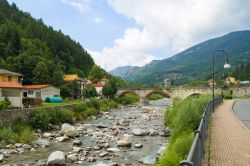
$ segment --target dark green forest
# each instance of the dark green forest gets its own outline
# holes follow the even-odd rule
[[[246,63],[248,64],[242,64],[237,66],[233,72],[232,75],[237,79],[242,80],[240,81],[250,80],[250,63]]]
[[[45,25],[41,19],[35,19],[28,13],[19,10],[15,4],[10,5],[6,0],[1,0],[0,3],[0,68],[5,68],[5,69],[20,73],[24,75],[24,84],[33,84],[48,83],[55,84],[55,81],[61,80],[64,73],[73,74],[77,74],[81,76],[87,76],[94,64],[92,57],[87,52],[79,43],[73,40],[68,36],[63,34],[60,30],[56,31],[50,26]]]

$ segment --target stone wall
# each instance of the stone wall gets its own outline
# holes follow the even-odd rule
[[[22,109],[18,109],[8,110],[0,111],[0,125],[4,125],[9,124],[16,120],[17,118],[21,118],[22,120],[27,121],[30,113],[35,110],[42,109],[40,108],[26,108]],[[71,104],[69,105],[60,106],[50,107],[45,107],[44,109],[48,110],[53,109],[60,110],[65,109],[69,109],[67,110],[73,111],[76,104]]]

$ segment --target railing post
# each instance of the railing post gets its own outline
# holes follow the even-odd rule
[[[193,166],[193,163],[190,161],[184,160],[180,162],[180,166]]]

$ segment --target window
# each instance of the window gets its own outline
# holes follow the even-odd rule
[[[12,76],[8,76],[8,82],[12,82]]]
[[[29,95],[33,95],[34,92],[32,91],[28,91],[28,93]]]

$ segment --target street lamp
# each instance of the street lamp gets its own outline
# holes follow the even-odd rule
[[[218,49],[220,50],[215,51],[213,55],[213,60],[212,71],[212,82],[213,80],[212,85],[212,100],[213,100],[212,104],[213,114],[214,112],[214,59],[215,59],[214,57],[217,55],[222,55],[217,53],[222,53],[224,56],[225,60],[224,69],[227,69],[231,67],[231,66],[228,61],[228,56],[229,54],[223,50],[222,49]]]

